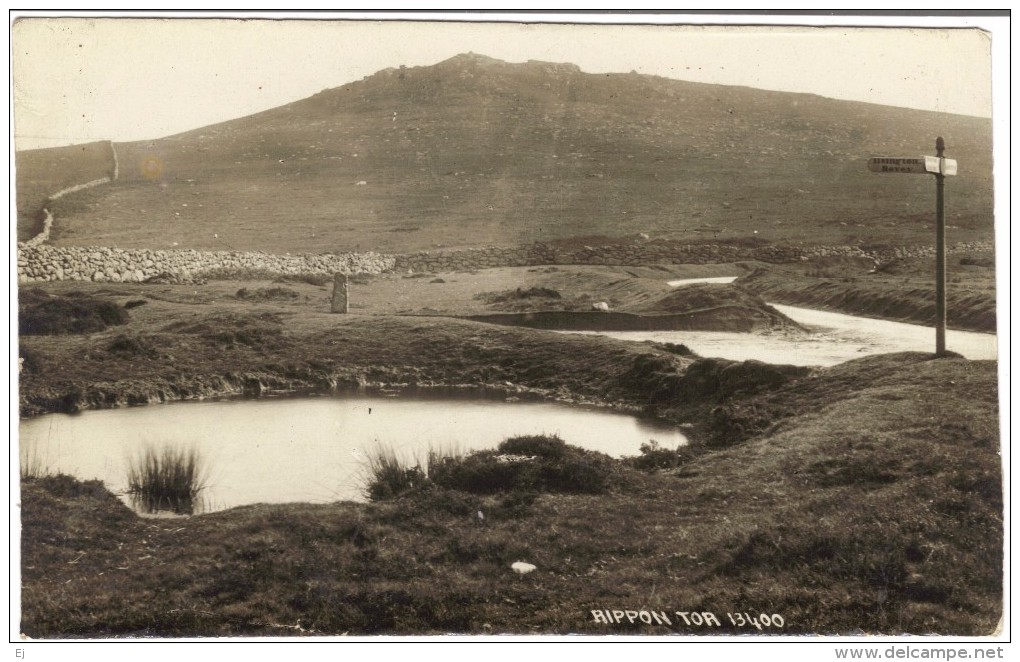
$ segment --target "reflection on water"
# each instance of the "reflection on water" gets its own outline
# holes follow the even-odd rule
[[[203,500],[185,496],[170,496],[164,497],[148,494],[127,492],[128,504],[137,512],[147,515],[154,515],[169,514],[183,516],[203,513],[207,511]]]
[[[131,457],[148,444],[196,448],[207,468],[206,486],[201,495],[206,511],[261,502],[325,502],[363,499],[364,474],[369,454],[380,446],[391,448],[405,461],[421,457],[430,449],[467,451],[495,447],[506,437],[535,434],[557,434],[570,444],[618,457],[639,454],[640,445],[654,439],[662,446],[675,448],[687,441],[675,428],[608,411],[546,403],[352,396],[232,401],[203,401],[86,412],[74,415],[53,414],[20,422],[21,446],[33,448],[47,468],[85,479],[98,478],[131,505],[127,476]]]

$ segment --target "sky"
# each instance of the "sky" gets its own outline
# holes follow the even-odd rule
[[[814,26],[542,24],[514,22],[505,23],[323,20],[330,15],[272,15],[276,20],[239,18],[264,15],[234,14],[226,19],[183,17],[143,19],[79,14],[68,18],[36,13],[17,18],[11,29],[14,137],[17,150],[103,140],[125,141],[159,138],[276,107],[357,80],[388,67],[429,65],[469,51],[512,62],[535,60],[575,63],[585,72],[636,72],[686,80],[818,94],[823,96],[986,117],[992,116],[992,37],[974,26],[988,24],[978,19],[763,17],[725,19],[731,22],[848,22],[859,25],[915,24],[913,28]],[[531,16],[523,20],[703,22],[719,20],[702,16]]]

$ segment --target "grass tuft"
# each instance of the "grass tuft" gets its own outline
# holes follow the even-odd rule
[[[367,497],[373,501],[381,501],[396,498],[426,483],[426,475],[420,463],[410,466],[398,458],[394,450],[390,448],[379,447],[370,454],[367,461],[368,484],[365,492]]]
[[[42,456],[39,449],[34,443],[19,443],[19,473],[21,481],[37,480],[51,476],[54,473]]]
[[[170,447],[157,448],[149,446],[137,457],[131,460],[128,473],[128,493],[132,495],[136,508],[147,513],[169,511],[178,514],[193,514],[199,504],[198,497],[205,488],[205,472],[201,455],[194,449],[182,449]]]

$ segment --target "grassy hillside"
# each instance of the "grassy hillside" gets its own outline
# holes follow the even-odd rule
[[[96,142],[86,144],[63,147],[21,151],[15,153],[17,218],[17,240],[22,241],[29,239],[41,230],[42,216],[40,212],[49,196],[63,189],[112,175],[113,166],[109,142]]]
[[[596,235],[620,236],[643,232],[656,236],[691,240],[751,236],[770,241],[930,243],[935,188],[930,177],[870,173],[865,160],[874,155],[909,156],[931,153],[936,135],[945,136],[949,155],[960,160],[960,175],[947,181],[947,215],[952,241],[992,238],[991,124],[988,120],[746,88],[692,83],[636,74],[585,74],[572,65],[542,63],[510,64],[475,55],[461,55],[433,66],[391,69],[277,109],[163,139],[119,145],[122,180],[64,201],[57,211],[56,244],[223,249],[311,252],[369,249],[396,252],[443,247],[517,243]]]

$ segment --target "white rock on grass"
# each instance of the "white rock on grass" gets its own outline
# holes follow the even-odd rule
[[[532,572],[536,570],[536,566],[530,563],[525,562],[521,561],[517,561],[510,565],[514,572],[522,576]]]

